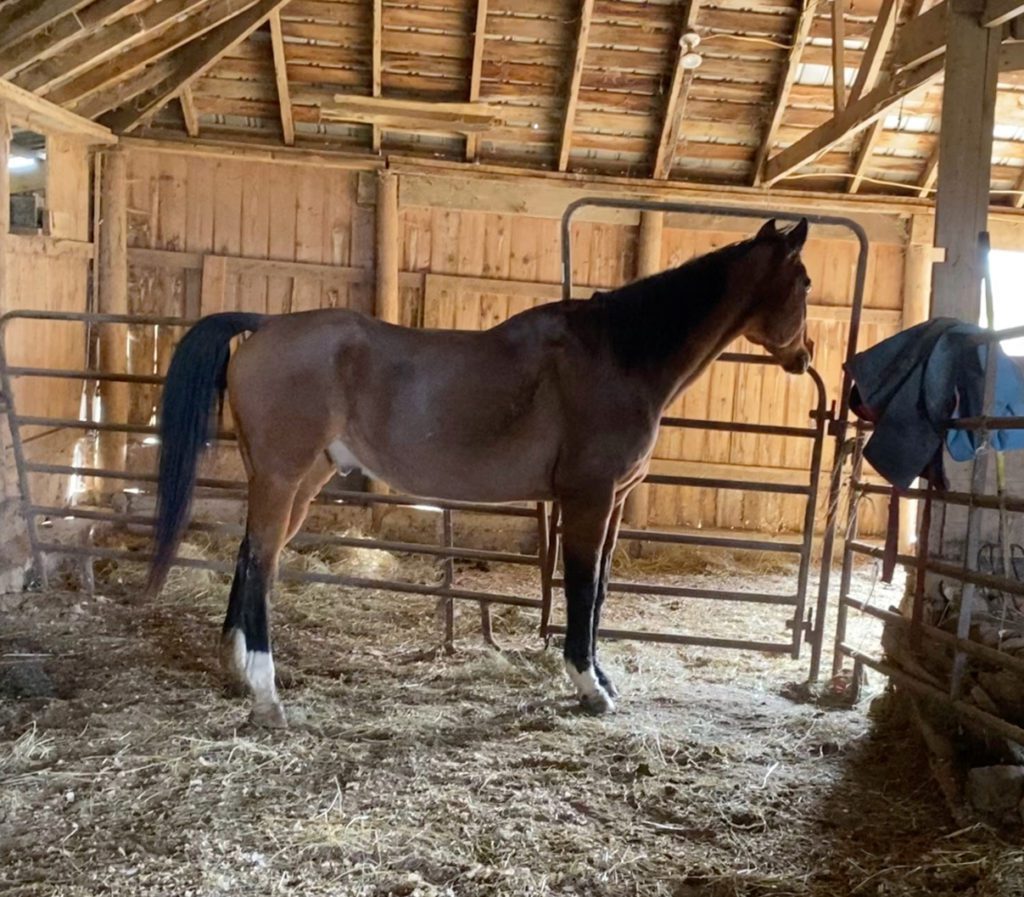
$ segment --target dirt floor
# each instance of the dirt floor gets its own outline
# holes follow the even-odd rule
[[[530,610],[494,609],[501,655],[480,645],[475,605],[459,605],[458,653],[445,657],[433,600],[319,586],[282,588],[274,612],[277,654],[291,728],[271,733],[246,726],[247,704],[224,691],[214,647],[226,603],[227,581],[219,575],[181,571],[156,603],[136,604],[138,572],[110,567],[101,573],[94,597],[76,589],[0,597],[0,893],[7,895],[510,895],[664,895],[668,897],[784,895],[1024,895],[1024,850],[1008,836],[979,826],[955,830],[916,743],[888,713],[880,690],[852,711],[784,698],[806,674],[806,661],[643,644],[606,644],[603,656],[622,694],[618,713],[597,719],[579,713],[555,647],[541,647]],[[614,596],[614,620],[783,639],[782,623],[757,607]],[[763,590],[780,573],[713,570],[680,576],[662,568],[657,578]],[[524,572],[466,569],[459,576],[469,586],[500,580],[506,588],[534,594],[534,579]],[[882,603],[899,600],[866,577],[862,588]]]

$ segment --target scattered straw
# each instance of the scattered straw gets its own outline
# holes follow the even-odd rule
[[[0,651],[18,653],[6,633],[31,633],[35,645],[22,662],[41,666],[61,698],[0,699],[0,890],[6,895],[340,895],[344,897],[552,897],[558,895],[673,897],[833,897],[844,894],[1005,896],[1022,893],[1024,852],[977,827],[954,831],[924,770],[919,747],[881,714],[873,725],[859,712],[831,712],[780,698],[782,684],[801,677],[807,661],[643,644],[602,644],[603,660],[623,692],[618,714],[597,720],[578,713],[556,652],[538,644],[533,610],[494,607],[495,629],[506,650],[499,654],[480,645],[475,605],[457,605],[458,653],[443,655],[434,598],[320,586],[282,586],[274,601],[275,637],[290,730],[270,733],[245,726],[246,703],[223,691],[213,649],[228,590],[227,577],[180,570],[158,602],[135,603],[140,574],[128,565],[108,565],[93,597],[54,591],[3,613]],[[785,619],[769,607],[615,595],[609,602],[609,621],[756,638],[786,638]],[[288,563],[323,570],[382,568],[430,582],[436,562],[348,550],[289,554]],[[782,574],[636,567],[635,576],[764,591]],[[460,585],[536,594],[529,570],[460,566]],[[192,539],[192,556],[232,558],[236,545]]]

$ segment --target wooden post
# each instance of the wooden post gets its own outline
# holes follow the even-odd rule
[[[972,0],[950,0],[948,7],[943,102],[939,144],[940,165],[936,201],[935,245],[944,258],[934,264],[931,317],[949,316],[977,324],[980,316],[983,263],[979,250],[979,235],[987,229],[995,105],[1002,28],[985,28],[978,22],[978,4]],[[968,540],[968,512],[966,508],[947,507],[943,527],[933,527],[930,548],[934,554],[954,558],[973,553],[971,542],[976,541],[978,534]],[[947,465],[950,487],[957,491],[971,491],[970,465]],[[959,634],[966,637],[966,620],[962,618]],[[970,601],[965,599],[963,606],[969,611]]]
[[[7,286],[7,238],[10,228],[10,177],[8,172],[9,147],[11,130],[6,104],[0,99],[0,314],[10,311],[6,294]]]
[[[127,216],[128,200],[125,150],[115,148],[103,152],[101,178],[99,245],[99,284],[97,308],[101,314],[128,314]],[[124,372],[128,370],[127,345],[127,325],[107,324],[99,326],[99,369],[104,372]],[[127,423],[130,398],[128,383],[101,382],[99,387],[103,421]],[[127,434],[101,431],[98,446],[98,463],[101,468],[124,469],[126,461]]]
[[[378,173],[376,215],[376,281],[375,314],[378,319],[397,325],[400,320],[399,277],[398,175],[381,169]],[[372,524],[374,530],[379,530],[387,505],[373,505]],[[379,494],[386,494],[390,491],[384,483],[370,479],[370,491]]]
[[[399,268],[398,185],[398,177],[393,173],[382,169],[379,173],[377,196],[377,219],[376,299],[375,312],[377,317],[390,323],[398,323],[400,319],[398,280]]]
[[[938,156],[942,159],[936,202],[935,245],[945,251],[945,260],[935,264],[931,315],[959,317],[975,324],[979,319],[981,296],[982,262],[978,250],[979,235],[986,230],[990,196],[991,162],[1001,28],[983,28],[978,21],[976,4],[968,0],[950,0],[947,30],[944,92]]]
[[[928,320],[931,296],[932,280],[934,218],[927,215],[913,215],[911,219],[904,261],[904,286],[902,328],[907,329]],[[904,498],[900,503],[899,533],[899,552],[910,553],[913,549],[912,537],[916,532],[918,516],[918,502]]]
[[[662,242],[665,217],[664,212],[643,211],[641,215],[638,237],[637,254],[637,278],[647,277],[662,270]],[[644,484],[637,485],[627,498],[624,508],[623,518],[627,525],[636,528],[643,528],[647,526],[649,514],[649,486]]]

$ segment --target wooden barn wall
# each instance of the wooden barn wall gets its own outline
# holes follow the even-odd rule
[[[47,141],[48,159],[46,185],[47,235],[11,234],[5,242],[7,255],[4,313],[21,309],[66,312],[86,312],[93,247],[89,240],[89,155],[86,147],[80,143],[52,137]],[[4,342],[10,365],[79,369],[86,368],[86,338],[82,324],[14,320],[8,327]],[[15,381],[15,406],[21,415],[78,418],[82,400],[82,382],[62,379],[27,378]],[[86,434],[71,430],[54,431],[45,427],[25,427],[22,433],[28,458],[41,462],[68,463],[75,446]],[[67,489],[66,477],[38,476],[32,478],[33,498],[38,502],[63,502]]]
[[[340,306],[371,312],[373,307],[375,218],[372,174],[303,164],[135,149],[129,153],[130,311],[193,317],[229,308],[272,312]],[[401,319],[406,325],[474,329],[491,326],[528,307],[557,298],[560,269],[558,222],[552,218],[406,205],[400,209]],[[654,454],[656,471],[792,482],[801,481],[810,453],[810,442],[742,434],[665,430]],[[774,368],[718,363],[670,411],[686,417],[806,425],[814,397],[809,378],[793,378]],[[784,531],[801,529],[801,500],[792,496],[650,486],[649,525]],[[804,256],[814,283],[810,331],[818,350],[815,364],[828,387],[828,402],[837,400],[853,289],[856,243],[838,239],[810,239]],[[614,287],[636,274],[636,225],[585,220],[574,228],[574,282],[584,288]],[[860,345],[878,341],[901,327],[904,248],[895,242],[872,244],[865,295],[868,309]],[[662,264],[669,267],[738,239],[736,230],[686,229],[670,220],[663,237]],[[165,370],[175,336],[155,328],[139,328],[131,343],[130,366],[137,373]],[[136,389],[131,413],[137,422],[151,420],[157,398],[153,389]],[[867,532],[882,531],[885,508],[866,508],[863,518]]]

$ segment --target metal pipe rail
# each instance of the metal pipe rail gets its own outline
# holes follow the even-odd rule
[[[808,679],[817,680],[820,671],[836,526],[836,511],[842,484],[837,476],[830,481],[824,530],[821,541],[822,556],[816,602],[808,625],[804,622],[824,436],[826,431],[835,438],[833,468],[842,464],[849,412],[849,399],[852,382],[844,366],[838,413],[833,415],[826,413],[824,385],[816,371],[811,371],[820,398],[811,415],[814,425],[807,428],[716,421],[682,422],[675,418],[662,419],[663,427],[671,421],[682,426],[724,431],[810,438],[814,440],[808,483],[806,487],[807,501],[797,578],[795,613],[789,624],[792,630],[791,657],[798,658],[806,629],[811,650]],[[573,288],[571,227],[574,215],[583,208],[607,208],[634,211],[670,212],[764,219],[767,213],[761,208],[688,202],[597,197],[584,197],[568,204],[561,220],[562,300],[571,300]],[[857,350],[868,258],[868,237],[862,226],[850,218],[795,210],[770,213],[772,217],[793,222],[806,218],[810,223],[846,228],[859,243],[846,360],[850,361]],[[757,492],[789,492],[779,484],[733,481],[729,484],[718,482],[717,488],[739,488]],[[774,363],[768,356],[744,356],[725,352],[719,360],[766,364]],[[712,547],[728,547],[699,535],[693,543]],[[557,532],[553,525],[549,557],[557,548]],[[749,647],[755,650],[773,650],[751,644],[735,645],[730,643],[727,647]],[[628,584],[641,589],[643,584]]]
[[[962,584],[960,622],[956,634],[925,622],[920,601],[924,587],[917,588],[912,617],[878,608],[852,596],[849,591],[855,557],[884,558],[884,549],[857,539],[859,495],[892,495],[891,487],[862,482],[863,448],[870,425],[858,425],[850,490],[851,494],[835,634],[834,673],[838,673],[845,657],[854,660],[854,680],[859,680],[860,669],[865,665],[886,675],[911,690],[934,699],[956,713],[979,724],[990,731],[1024,745],[1024,729],[964,701],[961,694],[963,676],[968,658],[1024,676],[1024,659],[969,638],[970,602],[977,587],[1024,598],[1024,583],[1011,576],[978,571],[970,537],[962,563],[931,557],[927,531],[920,534],[916,556],[897,553],[894,562],[921,578],[930,573]],[[924,638],[953,649],[954,661],[948,688],[944,690],[886,662],[875,660],[846,642],[850,610],[909,631],[913,643]],[[1024,513],[1024,497],[986,494],[983,479],[979,477],[978,455],[992,450],[986,445],[987,432],[1024,428],[1024,417],[1002,418],[984,414],[972,417],[949,420],[945,425],[947,430],[969,430],[980,434],[982,443],[975,456],[971,492],[916,488],[899,491],[898,499],[925,500],[969,509],[968,532],[976,543],[980,510],[993,510],[1005,513]],[[1024,336],[1024,326],[977,336],[978,345]],[[990,352],[986,373],[986,399],[990,399],[994,375]]]
[[[317,499],[318,504],[342,503],[420,507],[426,504],[441,511],[442,545],[423,545],[401,541],[355,540],[362,547],[415,552],[439,558],[452,596],[520,605],[525,599],[509,602],[508,596],[452,590],[453,560],[458,557],[539,566],[542,619],[549,621],[557,535],[551,532],[543,504],[533,508],[428,500],[422,498],[325,489]],[[22,415],[14,408],[12,383],[14,379],[43,378],[158,386],[164,381],[160,375],[6,364],[5,339],[9,322],[25,319],[84,324],[89,327],[134,325],[183,328],[195,323],[191,320],[160,316],[49,312],[12,312],[0,317],[0,385],[9,400],[8,415],[30,541],[38,570],[45,576],[44,554],[84,555],[88,549],[42,541],[37,534],[37,518],[53,512],[53,507],[32,503],[29,479],[32,474],[62,474],[149,485],[157,481],[153,473],[34,462],[26,459],[20,428],[32,426],[153,436],[157,429],[149,425],[26,414]],[[812,459],[806,485],[692,476],[652,475],[645,481],[651,484],[726,489],[803,496],[806,500],[804,534],[799,544],[741,540],[648,531],[625,532],[622,537],[650,542],[697,545],[726,549],[768,551],[799,555],[796,595],[735,594],[735,599],[794,607],[791,642],[782,647],[761,642],[733,644],[734,640],[717,640],[732,647],[751,647],[757,650],[787,650],[797,657],[806,627],[803,622],[813,538],[814,518],[824,436],[829,423],[824,386],[818,373],[811,371],[818,399],[811,413],[812,427],[787,427],[724,421],[699,421],[666,417],[662,426],[812,439]],[[459,548],[451,544],[452,511],[536,519],[541,543],[536,555]],[[726,597],[729,592],[614,582],[610,588],[615,591],[685,597]],[[241,496],[246,488],[242,481],[202,478],[196,482],[203,494]],[[720,360],[727,363],[775,364],[769,357],[726,353]],[[359,585],[409,592],[408,584],[387,580],[359,581]],[[646,633],[643,638],[678,643],[681,636],[671,633]],[[106,522],[142,526],[144,518],[128,515],[127,521],[111,518]],[[89,510],[63,509],[62,515],[91,519]],[[329,574],[319,574],[312,581],[351,582],[351,578],[331,579]],[[808,215],[813,220],[828,223],[847,223],[842,219]],[[236,434],[220,431],[217,440],[232,441]],[[145,556],[128,551],[123,559],[143,560]],[[95,557],[109,556],[109,549],[95,549]],[[811,649],[817,657],[820,653],[820,638]],[[753,209],[745,213],[732,210],[725,214],[761,214]],[[671,204],[683,210],[691,210],[688,204]],[[193,566],[189,559],[180,558],[182,565]],[[234,532],[229,526],[215,531]],[[557,631],[549,626],[544,635]],[[859,319],[859,297],[855,317]]]

